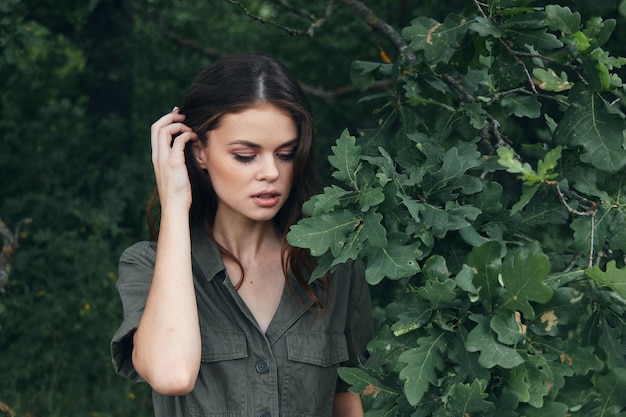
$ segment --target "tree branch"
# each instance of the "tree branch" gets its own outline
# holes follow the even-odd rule
[[[410,65],[416,61],[416,56],[408,47],[408,45],[400,34],[390,25],[384,21],[378,18],[376,14],[362,2],[357,0],[336,0],[350,6],[355,15],[374,29],[378,31],[390,39]]]
[[[131,13],[136,14],[140,14],[145,16],[146,20],[153,23],[165,37],[167,39],[173,43],[184,48],[194,51],[204,56],[214,59],[219,58],[227,54],[225,52],[214,48],[209,48],[193,39],[184,36],[177,32],[169,26],[155,13],[148,10],[136,1],[132,1],[130,4]]]
[[[0,235],[3,239],[3,244],[2,251],[0,254],[0,294],[4,294],[5,290],[4,288],[8,281],[8,273],[9,261],[16,252],[19,246],[19,233],[22,225],[31,223],[31,219],[24,219],[19,222],[14,232],[10,231],[1,218],[0,219]]]
[[[0,402],[0,412],[4,413],[10,417],[15,417],[15,413],[6,403],[2,402]]]

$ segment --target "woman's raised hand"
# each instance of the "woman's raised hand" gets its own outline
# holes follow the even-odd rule
[[[184,149],[188,142],[197,140],[197,136],[188,126],[184,124],[185,116],[179,113],[179,108],[175,107],[172,112],[163,116],[151,126],[152,161],[154,168],[160,203],[163,209],[171,205],[181,208],[189,209],[192,197],[189,178],[185,162]]]

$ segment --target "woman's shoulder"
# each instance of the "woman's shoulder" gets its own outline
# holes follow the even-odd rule
[[[364,263],[360,260],[354,260],[350,259],[345,262],[340,264],[335,268],[331,274],[331,279],[336,280],[346,279],[355,280],[364,280],[365,274],[365,268]]]
[[[365,264],[360,260],[349,260],[337,266],[330,275],[328,282],[329,282],[331,292],[335,291],[341,293],[345,292],[354,294],[362,291],[364,287],[367,287],[367,283],[365,277]]]
[[[120,263],[128,262],[135,263],[139,261],[146,261],[154,263],[156,256],[156,242],[152,241],[139,241],[126,248],[122,253],[120,257]]]

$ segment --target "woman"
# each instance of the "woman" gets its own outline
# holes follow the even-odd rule
[[[338,366],[357,366],[366,356],[365,346],[372,334],[370,296],[359,263],[342,265],[330,276],[308,285],[308,278],[315,263],[307,251],[289,246],[285,238],[290,226],[302,218],[301,205],[316,192],[311,113],[298,83],[286,67],[271,58],[257,54],[227,57],[196,77],[183,104],[154,123],[151,130],[152,152],[160,211],[158,241],[140,242],[128,248],[121,257],[118,286],[124,308],[124,321],[112,340],[112,357],[117,372],[135,381],[147,381],[153,389],[153,402],[156,416],[363,416],[360,399],[336,376]]]

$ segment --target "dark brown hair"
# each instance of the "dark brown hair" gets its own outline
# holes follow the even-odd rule
[[[198,75],[191,85],[180,109],[180,113],[186,116],[184,123],[194,131],[204,146],[209,139],[209,132],[217,128],[225,115],[242,112],[247,109],[264,104],[271,104],[285,111],[293,117],[297,127],[299,141],[294,160],[293,183],[289,197],[274,219],[275,226],[282,237],[283,269],[286,275],[290,271],[314,303],[323,311],[324,301],[317,297],[308,283],[308,278],[316,264],[309,251],[289,245],[285,239],[290,227],[302,218],[302,204],[319,191],[318,185],[313,142],[313,121],[308,101],[295,77],[288,68],[273,58],[260,54],[240,54],[222,58],[209,68]],[[212,229],[217,207],[217,198],[209,177],[205,171],[197,165],[190,143],[185,147],[185,158],[192,189],[192,202],[190,210],[190,223],[203,225],[212,239]],[[158,209],[154,209],[159,201],[156,190],[148,205],[148,222],[152,239],[156,239],[158,235]],[[222,256],[229,257],[241,265],[234,255],[218,244]],[[326,278],[318,282],[327,290]],[[287,283],[293,292],[288,279]]]

